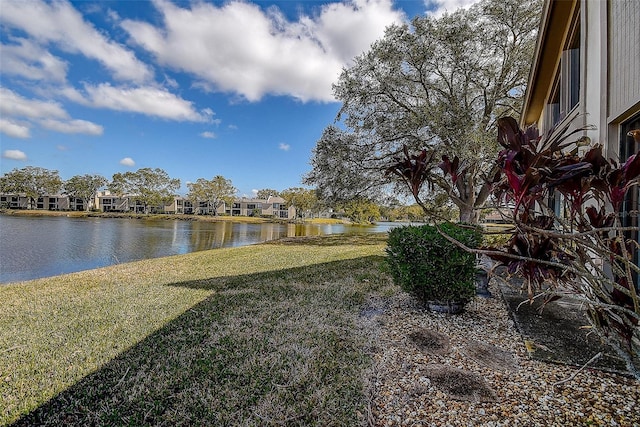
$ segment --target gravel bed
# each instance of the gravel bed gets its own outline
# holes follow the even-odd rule
[[[507,311],[501,298],[476,298],[461,315],[434,314],[419,308],[407,294],[400,294],[381,307],[369,310],[371,323],[376,325],[374,356],[375,361],[370,387],[369,424],[376,426],[578,426],[588,425],[609,426],[640,426],[640,382],[632,378],[587,368],[577,372],[579,368],[536,361],[528,357],[523,341]],[[499,295],[499,291],[492,289],[493,295]],[[574,375],[571,380],[557,384]]]

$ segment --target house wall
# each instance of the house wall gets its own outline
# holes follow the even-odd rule
[[[4,208],[15,209],[27,209],[29,200],[26,196],[15,194],[2,194],[0,197],[0,207]]]
[[[609,118],[617,118],[622,116],[635,105],[637,105],[640,99],[640,0],[616,0],[607,2],[609,13],[609,67],[610,71],[609,86]]]
[[[574,17],[579,10],[580,38],[580,84],[578,105],[561,118],[556,129],[569,125],[571,129],[582,128],[587,125],[595,125],[596,129],[573,135],[575,139],[588,135],[592,144],[599,143],[604,145],[606,157],[623,162],[640,148],[625,132],[640,127],[640,36],[638,21],[640,14],[640,0],[546,0],[534,62],[530,76],[522,117],[521,125],[537,124],[544,134],[548,129],[548,112],[555,99],[554,94],[558,75],[562,87],[564,49],[570,44]],[[621,213],[624,227],[637,227],[640,222],[639,210],[640,190],[628,194]],[[637,232],[631,231],[628,236],[640,242],[640,237]],[[636,261],[640,267],[640,254],[636,253]]]
[[[609,141],[610,157],[624,162],[625,158],[619,158],[619,148],[621,137],[621,125],[627,120],[640,112],[640,32],[638,28],[638,19],[640,15],[640,2],[633,0],[618,0],[607,2],[608,28],[608,61],[607,112],[606,119],[602,122],[607,132],[606,137]]]
[[[607,156],[618,160],[620,140],[620,124],[640,111],[640,32],[637,27],[640,16],[640,0],[558,0],[546,2],[540,29],[542,36],[538,41],[536,56],[530,77],[521,123],[523,127],[535,124],[544,133],[550,130],[545,124],[545,118],[553,93],[554,86],[561,71],[562,52],[571,37],[572,18],[579,10],[580,36],[580,88],[579,103],[575,108],[567,112],[558,125],[570,124],[572,129],[593,125],[597,128],[583,133],[595,143],[604,143]]]
[[[607,78],[608,74],[607,55],[607,1],[597,1],[586,1],[582,3],[581,25],[582,33],[581,47],[582,51],[582,78],[583,84],[581,90],[582,119],[581,126],[595,125],[597,129],[586,133],[594,142],[606,141],[608,132],[606,124],[607,116]],[[605,151],[610,151],[612,147],[605,147]]]

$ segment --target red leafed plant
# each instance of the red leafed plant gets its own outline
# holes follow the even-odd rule
[[[637,205],[630,213],[621,211],[622,203],[631,191],[638,191],[640,180],[640,154],[633,155],[622,165],[605,158],[600,145],[591,146],[584,155],[578,155],[577,146],[589,144],[586,137],[569,142],[569,136],[587,129],[579,129],[571,132],[559,130],[554,138],[541,138],[534,130],[522,131],[513,118],[498,119],[498,140],[504,149],[498,154],[498,164],[501,171],[500,179],[495,181],[495,190],[499,200],[509,208],[514,227],[511,238],[504,247],[486,249],[487,254],[507,267],[509,273],[522,277],[531,299],[541,296],[548,302],[566,294],[573,294],[586,304],[593,330],[614,346],[625,359],[629,370],[640,379],[640,301],[636,289],[640,270],[634,260],[634,252],[639,250],[637,242],[628,236],[638,232],[638,227],[622,227],[620,217],[626,214],[639,215]],[[552,206],[551,200],[562,200],[562,206]]]
[[[622,227],[621,215],[640,215],[638,206],[624,213],[621,209],[631,192],[637,192],[640,185],[640,153],[633,155],[622,165],[604,157],[601,145],[591,146],[589,138],[584,136],[574,140],[572,136],[593,128],[587,127],[570,131],[568,126],[553,132],[552,137],[541,137],[535,129],[521,130],[514,118],[500,118],[498,122],[498,141],[502,147],[496,162],[497,173],[489,179],[501,212],[509,211],[513,226],[511,236],[506,244],[498,248],[466,249],[487,255],[507,267],[507,274],[522,277],[530,299],[543,298],[545,303],[556,300],[564,295],[573,295],[586,305],[593,331],[613,346],[624,359],[630,372],[640,379],[640,300],[636,289],[640,270],[633,256],[640,250],[638,242],[629,236],[640,234],[638,227]],[[400,177],[420,204],[419,193],[425,182],[434,183],[435,152],[424,150],[412,156],[404,146],[403,157],[396,158],[387,171]],[[455,184],[468,173],[456,155],[452,161],[446,154],[438,166]],[[579,148],[588,146],[585,154],[579,155]],[[640,142],[640,129],[634,135]]]
[[[386,174],[393,174],[399,177],[402,182],[409,188],[417,203],[427,213],[429,210],[421,199],[420,194],[423,185],[428,182],[431,183],[431,171],[433,167],[435,156],[435,152],[424,149],[415,155],[409,153],[406,144],[403,148],[403,157],[395,157],[392,164],[386,169]]]

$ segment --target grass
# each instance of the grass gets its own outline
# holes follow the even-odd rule
[[[369,335],[358,314],[369,296],[389,295],[397,290],[380,270],[386,235],[289,238],[283,241],[245,247],[216,250],[136,262],[0,287],[0,396],[0,424],[97,425],[354,425],[365,423]]]

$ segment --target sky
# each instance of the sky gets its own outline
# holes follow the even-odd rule
[[[474,0],[350,0],[336,1],[302,0],[261,1],[175,0],[84,1],[0,0],[0,174],[30,166],[57,170],[64,181],[76,175],[98,174],[110,179],[116,173],[158,167],[183,183],[179,193],[187,194],[187,183],[220,175],[232,181],[240,196],[252,197],[258,189],[283,189],[302,186],[302,176],[310,170],[311,152],[326,126],[333,124],[341,105],[333,97],[331,85],[337,81],[341,70],[383,35],[387,25],[406,22],[417,15],[436,15],[470,5]]]

